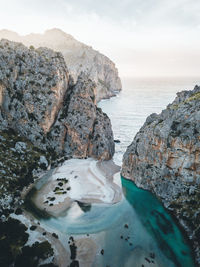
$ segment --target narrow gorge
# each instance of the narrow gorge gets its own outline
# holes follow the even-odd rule
[[[111,120],[101,107],[108,99],[120,92],[122,87],[115,64],[108,58],[58,29],[53,29],[41,34],[32,34],[24,36],[5,30],[0,31],[0,72],[0,248],[0,267],[42,266],[47,267],[97,267],[151,267],[191,267],[199,265],[199,204],[200,160],[199,155],[200,89],[197,85],[193,91],[184,91],[177,94],[177,99],[159,114],[150,115],[124,154],[122,168],[113,159],[116,150],[122,152],[120,145],[123,140],[114,139]],[[126,121],[123,117],[118,126],[119,133]],[[112,110],[120,117],[118,106]],[[112,98],[109,103],[121,97]],[[135,114],[129,113],[133,118]]]

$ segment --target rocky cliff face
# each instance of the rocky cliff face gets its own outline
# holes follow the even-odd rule
[[[92,157],[103,160],[110,159],[114,153],[114,143],[110,120],[96,105],[96,84],[82,72],[75,83],[69,76],[69,72],[62,54],[46,48],[28,49],[24,45],[1,39],[0,44],[0,266],[59,266],[59,254],[56,247],[58,236],[54,233],[47,233],[40,229],[34,235],[33,232],[39,225],[24,214],[24,201],[21,194],[24,187],[29,185],[45,170],[52,165],[56,166],[61,162],[71,157]]]
[[[32,34],[25,36],[20,36],[16,33],[10,31],[4,30],[0,31],[0,39],[3,38],[13,41],[21,42],[27,46],[42,47],[47,47],[62,53],[65,59],[70,74],[73,78],[75,83],[82,72],[89,76],[90,79],[96,83],[97,87],[97,101],[98,101],[104,98],[108,98],[114,95],[121,90],[121,82],[115,65],[110,59],[105,56],[94,50],[90,47],[74,39],[71,35],[67,34],[62,31],[58,29],[47,30],[44,34]]]
[[[11,128],[32,142],[35,146],[45,150],[54,151],[60,156],[75,156],[81,158],[89,156],[100,159],[110,159],[114,152],[114,144],[110,121],[108,117],[101,110],[96,107],[96,89],[95,85],[85,74],[81,74],[75,84],[70,81],[67,68],[64,60],[61,54],[45,48],[33,49],[28,49],[22,44],[10,42],[3,39],[0,43],[0,92],[1,114],[0,112],[1,129]]]
[[[200,87],[196,86],[193,91],[185,91],[178,93],[176,98],[172,104],[168,105],[166,109],[159,115],[155,114],[150,115],[143,126],[135,137],[132,143],[128,148],[123,158],[122,175],[127,178],[133,180],[137,186],[150,190],[159,197],[167,208],[171,210],[185,229],[189,237],[193,242],[195,252],[198,263],[200,263],[200,230],[199,226],[200,216]]]

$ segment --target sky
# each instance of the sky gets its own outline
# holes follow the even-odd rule
[[[146,76],[199,76],[200,72],[200,0],[33,0],[0,0],[0,29],[7,29],[15,31],[21,34],[27,34],[33,32],[41,33],[50,28],[59,28],[72,35],[77,39],[91,46],[95,49],[106,55],[115,62],[121,76],[125,77]]]

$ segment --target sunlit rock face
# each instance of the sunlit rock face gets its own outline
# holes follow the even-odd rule
[[[79,77],[75,84],[69,77],[69,72],[62,54],[46,48],[33,49],[29,49],[20,43],[16,43],[5,40],[0,40],[0,96],[1,112],[0,117],[1,125],[1,129],[12,128],[21,135],[27,138],[36,146],[42,149],[54,151],[59,155],[75,156],[81,158],[91,156],[100,159],[110,159],[114,152],[114,144],[110,121],[108,117],[99,109],[96,106],[96,85],[83,72]]]
[[[147,189],[155,193],[161,199],[165,206],[172,210],[186,230],[189,236],[193,241],[197,258],[200,262],[200,244],[199,231],[200,209],[200,196],[199,198],[200,182],[200,87],[196,86],[193,91],[185,91],[178,93],[176,98],[172,104],[168,105],[166,109],[162,111],[160,115],[154,114],[150,115],[143,126],[137,134],[125,153],[123,158],[122,175],[127,178],[133,180],[137,186]]]
[[[60,52],[63,54],[65,60],[70,74],[73,78],[75,83],[77,81],[78,77],[82,72],[88,75],[90,79],[96,83],[97,87],[97,102],[104,98],[108,98],[115,95],[116,93],[120,91],[122,87],[120,79],[118,75],[118,71],[113,62],[107,57],[96,51],[90,47],[80,42],[75,39],[70,35],[58,29],[47,30],[44,34],[32,34],[25,36],[19,36],[17,33],[5,30],[0,31],[0,38],[5,38],[14,41],[21,42],[28,47],[32,45],[37,48],[40,47],[47,47]]]

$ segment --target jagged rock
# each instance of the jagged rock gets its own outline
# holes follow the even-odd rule
[[[174,214],[185,229],[189,237],[193,242],[197,260],[200,264],[200,243],[199,232],[200,210],[200,87],[196,86],[193,91],[185,91],[178,93],[176,99],[164,110],[159,115],[153,114],[148,117],[145,123],[135,137],[132,143],[128,148],[123,158],[122,175],[127,178],[133,180],[137,186],[150,190],[160,198],[166,207],[173,211]]]
[[[96,107],[96,88],[94,83],[83,72],[79,77],[75,85],[68,77],[68,70],[61,54],[45,48],[33,49],[27,49],[23,44],[11,42],[3,39],[0,43],[0,104],[1,108],[0,117],[1,124],[0,129],[4,129],[9,127],[15,130],[21,135],[26,137],[36,146],[42,149],[55,152],[59,155],[75,156],[81,158],[91,156],[100,159],[110,159],[114,152],[114,144],[110,121],[108,117],[101,110]]]
[[[15,144],[15,148],[16,152],[21,153],[25,153],[27,147],[25,143],[23,142],[18,142]]]
[[[39,162],[40,166],[44,166],[44,168],[47,168],[48,166],[48,162],[45,156],[41,155],[43,156],[40,156]]]
[[[31,264],[37,266],[53,261],[53,250],[47,241],[41,242],[42,233],[37,232],[37,236],[31,236],[36,242],[31,246],[25,246],[28,236],[25,225],[18,223],[8,217],[16,210],[16,214],[20,214],[19,210],[25,202],[21,198],[21,193],[23,188],[33,182],[39,173],[47,168],[59,156],[77,157],[81,158],[90,156],[100,159],[110,159],[114,152],[114,143],[110,120],[96,105],[96,86],[85,74],[81,74],[75,84],[70,77],[64,59],[60,53],[45,48],[33,49],[28,49],[24,45],[1,39],[0,44],[0,224],[1,228],[0,239],[0,266],[27,266]],[[21,238],[16,241],[16,233],[20,234]],[[48,265],[56,266],[52,262]],[[68,186],[67,190],[72,189]]]
[[[118,75],[118,71],[116,68],[114,63],[108,58],[97,51],[73,38],[72,36],[58,29],[47,30],[44,34],[30,34],[26,36],[21,36],[14,32],[6,30],[0,30],[0,39],[3,38],[13,41],[21,42],[32,49],[40,47],[47,47],[62,53],[65,59],[70,75],[73,77],[75,84],[77,80],[79,75],[83,72],[89,76],[89,78],[97,84],[97,101],[98,101],[104,98],[108,98],[115,95],[116,93],[120,91],[122,87],[120,79]]]

